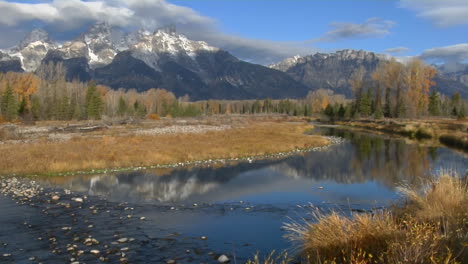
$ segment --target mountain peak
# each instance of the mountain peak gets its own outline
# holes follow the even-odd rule
[[[17,47],[18,48],[15,49],[20,50],[26,47],[32,43],[36,42],[51,43],[50,36],[49,38],[49,33],[43,29],[39,28],[35,28],[37,29],[34,29],[29,33],[24,38]]]

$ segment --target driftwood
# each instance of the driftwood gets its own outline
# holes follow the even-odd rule
[[[89,132],[98,131],[106,129],[108,129],[108,127],[103,125],[88,126],[76,125],[68,125],[70,126],[62,127],[55,127],[51,129],[52,131],[50,132]]]

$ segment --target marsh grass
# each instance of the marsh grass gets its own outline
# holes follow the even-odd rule
[[[286,237],[298,245],[302,257],[307,259],[306,263],[348,263],[353,264],[384,263],[419,263],[423,264],[450,263],[468,263],[467,249],[468,243],[468,187],[467,178],[447,173],[443,173],[430,181],[421,189],[414,189],[407,186],[398,189],[405,195],[406,203],[402,206],[396,207],[391,210],[370,214],[354,214],[350,218],[336,212],[324,213],[317,209],[312,210],[313,222],[294,222],[284,225],[288,232]]]
[[[116,134],[98,135],[91,133],[85,136],[75,137],[70,140],[61,142],[51,142],[44,139],[32,143],[0,145],[0,152],[2,156],[0,163],[0,174],[21,174],[52,173],[85,170],[93,170],[113,168],[147,166],[212,159],[233,158],[271,154],[299,149],[304,149],[329,144],[328,139],[318,136],[311,136],[303,133],[311,126],[304,123],[267,122],[251,122],[242,126],[222,131],[211,131],[195,134],[123,135]]]

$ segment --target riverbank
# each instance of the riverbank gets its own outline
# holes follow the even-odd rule
[[[361,120],[343,121],[337,121],[333,124],[344,126],[375,132],[377,131],[390,134],[394,134],[407,137],[413,139],[421,139],[432,140],[436,144],[442,143],[442,144],[468,152],[468,120],[442,119],[412,120],[404,120],[386,119],[382,120],[366,119],[359,119]]]
[[[319,263],[420,263],[424,264],[443,263],[465,263],[468,259],[468,226],[466,220],[468,216],[468,178],[457,174],[441,173],[430,180],[421,188],[403,186],[398,189],[405,197],[403,202],[387,209],[370,213],[355,213],[348,217],[339,212],[324,212],[317,208],[313,209],[311,213],[311,220],[302,222],[293,222],[283,226],[289,233],[285,236],[296,244],[300,250],[299,256],[302,263],[312,264]],[[273,263],[290,263],[292,259],[286,254],[275,255],[273,253],[264,260],[257,255],[249,264]]]
[[[111,170],[118,168],[149,167],[168,166],[172,164],[189,164],[207,160],[234,159],[274,155],[279,153],[294,152],[326,146],[331,143],[329,138],[318,136],[306,135],[304,131],[313,128],[303,120],[281,117],[245,118],[218,121],[208,120],[192,120],[180,122],[153,121],[138,125],[116,126],[108,126],[85,133],[81,131],[68,132],[68,128],[48,130],[37,126],[22,129],[28,131],[42,131],[39,136],[30,136],[17,139],[4,140],[0,146],[0,151],[3,157],[0,167],[0,174],[57,174],[66,172]],[[91,127],[102,127],[95,125]]]

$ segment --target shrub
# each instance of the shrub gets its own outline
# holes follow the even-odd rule
[[[160,120],[160,116],[158,114],[154,113],[153,114],[149,114],[148,117],[148,119],[153,120]]]
[[[379,213],[369,214],[354,214],[350,218],[336,212],[325,214],[316,209],[311,212],[315,221],[302,223],[294,222],[284,226],[288,232],[286,237],[299,245],[302,256],[307,258],[309,263],[412,263],[430,264],[441,263],[467,263],[468,259],[467,249],[468,237],[468,186],[467,177],[461,178],[456,175],[444,173],[429,182],[421,189],[415,189],[408,187],[398,188],[407,197],[406,205]]]

